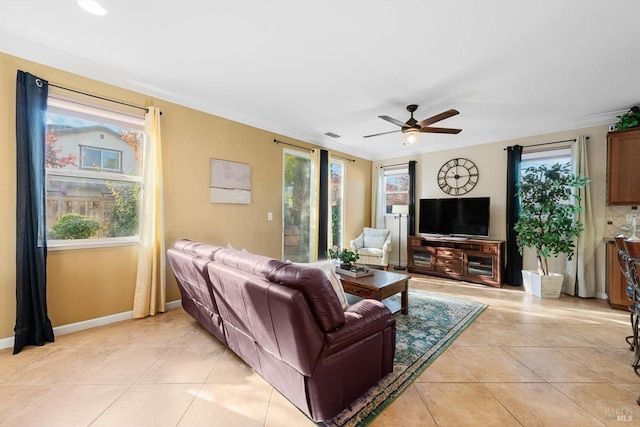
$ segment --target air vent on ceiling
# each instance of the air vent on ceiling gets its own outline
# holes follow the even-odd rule
[[[341,136],[331,132],[326,132],[325,135],[333,138],[340,138]]]

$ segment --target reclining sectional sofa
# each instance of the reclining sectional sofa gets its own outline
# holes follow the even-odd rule
[[[319,269],[281,261],[243,251],[180,240],[166,253],[181,292],[183,308],[218,339],[224,343],[283,395],[314,421],[324,421],[332,418],[393,370],[396,331],[394,318],[384,305],[374,300],[364,300],[343,309],[325,273]]]

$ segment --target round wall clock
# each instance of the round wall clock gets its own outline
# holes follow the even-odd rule
[[[454,195],[462,195],[467,193],[473,189],[478,182],[479,174],[477,166],[470,160],[463,158],[456,158],[448,161],[439,170],[437,177],[438,184],[441,190],[447,194]]]

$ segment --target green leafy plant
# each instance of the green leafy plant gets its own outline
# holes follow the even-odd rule
[[[89,218],[89,217],[74,213],[62,215],[57,222],[53,225],[49,236],[54,239],[86,239],[95,235],[102,227],[100,223]]]
[[[590,179],[581,175],[573,174],[568,163],[563,165],[557,163],[549,168],[545,165],[526,168],[518,185],[519,189],[517,194],[520,199],[521,207],[519,218],[514,228],[517,233],[516,242],[522,255],[525,246],[535,249],[538,265],[538,273],[542,275],[548,275],[548,258],[562,253],[566,254],[568,259],[572,259],[575,247],[573,239],[583,231],[583,224],[575,218],[576,214],[581,211],[581,206],[572,204],[572,198],[579,201],[579,196],[573,191],[589,185]]]
[[[113,195],[115,200],[111,210],[110,220],[108,226],[108,237],[118,237],[133,236],[139,233],[139,225],[138,210],[140,194],[140,184],[136,183],[132,185],[109,182],[107,184]]]
[[[351,264],[359,259],[359,254],[355,253],[348,249],[341,249],[335,245],[334,247],[327,250],[327,257],[330,259],[338,259],[343,264]]]
[[[619,120],[619,122],[615,124],[615,128],[620,130],[624,130],[640,126],[640,107],[634,106],[626,113],[617,117]]]

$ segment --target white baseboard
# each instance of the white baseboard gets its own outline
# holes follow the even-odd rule
[[[132,318],[132,311],[124,312],[89,320],[56,327],[53,327],[54,335],[64,335],[70,333],[88,329],[95,327],[130,319]],[[14,337],[0,339],[0,349],[9,348],[14,346]],[[181,300],[175,300],[177,301],[166,302],[166,309],[173,309],[181,307]]]
[[[6,338],[0,339],[0,349],[9,348],[13,347],[14,345],[14,337],[9,337],[11,338]]]

